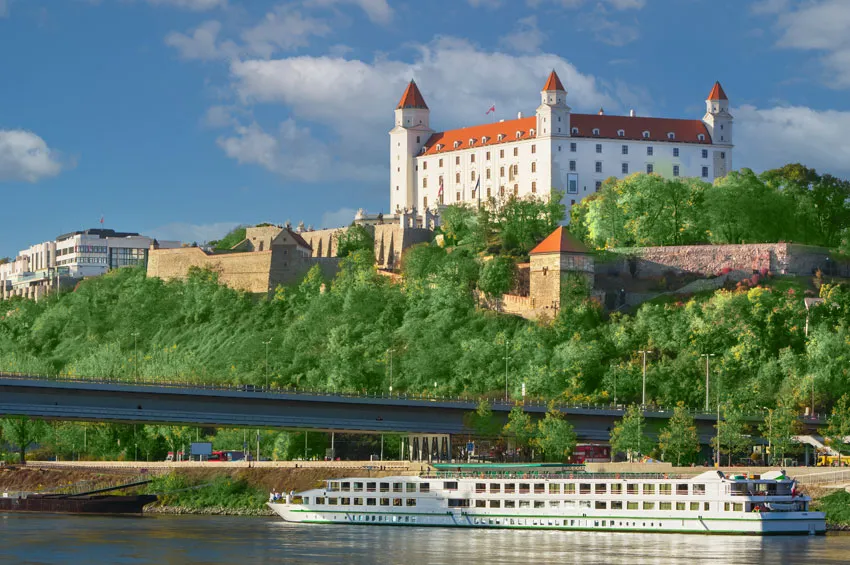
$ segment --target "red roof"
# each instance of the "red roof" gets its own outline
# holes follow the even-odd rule
[[[571,234],[561,225],[532,250],[531,249],[530,254],[554,253],[588,253],[588,248],[580,241]]]
[[[708,100],[728,100],[727,96],[724,91],[718,80],[714,85],[707,99]]]
[[[413,80],[411,80],[400,100],[397,109],[411,108],[428,109],[423,97],[417,86]]]
[[[445,131],[432,134],[426,143],[423,155],[431,155],[456,150],[467,149],[471,147],[490,146],[520,140],[526,140],[532,138],[530,131],[536,128],[536,116],[523,118]],[[504,134],[503,140],[499,140],[499,134]],[[474,145],[470,145],[470,139],[474,140]],[[520,136],[516,137],[519,130]],[[438,150],[438,145],[442,147]]]
[[[553,70],[549,76],[547,81],[542,91],[551,91],[555,90],[566,91],[562,84],[558,76],[554,70]]]
[[[307,242],[300,234],[288,228],[285,228],[286,230],[293,239],[297,245],[303,247],[312,251],[312,247]]]

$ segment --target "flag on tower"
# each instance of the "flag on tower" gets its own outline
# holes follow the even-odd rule
[[[105,216],[101,215],[99,222],[101,225],[102,228],[104,224],[104,217]]]
[[[493,104],[485,113],[486,116],[492,112],[495,112],[496,110],[495,104]]]

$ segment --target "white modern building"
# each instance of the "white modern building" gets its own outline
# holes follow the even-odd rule
[[[54,240],[37,244],[20,251],[13,261],[0,265],[0,300],[15,296],[22,296],[36,299],[57,286],[87,277],[98,276],[112,269],[146,263],[153,238],[129,232],[119,232],[109,229],[90,229],[61,235]],[[159,248],[173,248],[182,246],[180,242],[168,241],[157,241]]]
[[[512,196],[548,196],[552,190],[563,191],[566,209],[598,190],[606,178],[627,176],[633,173],[653,173],[668,177],[696,177],[709,182],[726,175],[732,166],[732,118],[727,97],[719,83],[715,83],[706,101],[706,115],[700,120],[639,117],[632,110],[628,116],[572,113],[567,101],[567,91],[553,70],[541,92],[541,103],[535,115],[436,133],[430,126],[430,111],[415,83],[410,82],[395,110],[395,127],[390,131],[391,187],[390,209],[396,214],[415,210],[420,215],[439,206],[464,202],[474,204],[493,198],[499,203]]]

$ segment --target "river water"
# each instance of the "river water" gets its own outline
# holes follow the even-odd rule
[[[752,564],[791,565],[809,563],[820,565],[850,562],[850,535],[832,535],[816,537],[753,537],[542,531],[441,529],[437,528],[306,525],[287,524],[275,518],[247,518],[184,516],[98,517],[21,514],[0,514],[0,564],[207,564],[222,563],[248,565],[270,563],[313,564],[400,564],[404,565],[550,563],[613,564]]]

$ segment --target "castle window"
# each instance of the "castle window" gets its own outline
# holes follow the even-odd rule
[[[518,196],[518,184],[516,184],[515,183],[513,192],[514,196]]]
[[[444,182],[444,177],[441,175],[439,178],[439,186],[442,187]]]
[[[516,131],[515,137],[518,139],[521,138],[522,134],[522,132],[520,131]]]
[[[646,151],[647,156],[653,156],[653,151],[654,153],[653,146],[647,146]]]
[[[572,152],[576,152],[577,150],[577,143],[574,142],[570,144],[570,151]]]
[[[626,145],[622,145],[621,151],[623,155],[628,155],[628,146]]]
[[[458,201],[458,203],[461,199],[461,194],[459,190],[457,193],[456,191],[456,201]]]
[[[652,174],[654,171],[654,165],[651,163],[650,163],[646,165],[646,173],[648,174]]]
[[[502,186],[500,188],[500,197],[503,198],[505,197],[505,188],[506,187]]]
[[[619,137],[624,137],[625,135],[625,134],[624,130],[621,129],[617,131],[618,138]]]
[[[532,193],[536,193],[536,181],[532,181],[531,186],[531,191]]]
[[[474,181],[475,181],[476,177],[476,173],[475,170],[472,170],[471,173],[471,180]]]
[[[443,166],[443,160],[441,157],[438,164],[441,169]]]
[[[594,128],[592,131],[592,133],[594,136],[598,136],[600,135],[600,131],[598,128]]]
[[[427,150],[427,148],[428,147],[424,146],[420,149],[420,154],[425,154]]]
[[[439,151],[443,149],[444,145],[442,144],[437,144],[436,147],[437,151]]]
[[[420,143],[420,136],[417,136],[416,139],[416,143]]]
[[[423,178],[422,184],[423,188],[427,188],[427,177]]]
[[[518,156],[518,149],[519,148],[515,147],[513,149],[513,156]]]
[[[532,173],[536,172],[536,162],[532,162],[531,165],[531,171]]]
[[[721,152],[720,155],[721,159],[725,159],[725,152]]]
[[[423,209],[427,210],[428,208],[428,200],[427,196],[425,197],[423,197]]]
[[[513,174],[514,176],[518,175],[518,165],[516,164],[514,165],[513,166]]]
[[[427,170],[427,161],[423,161],[423,170]]]
[[[629,173],[629,167],[628,163],[622,163],[621,171],[624,175]]]
[[[470,138],[469,143],[470,146],[473,146],[476,140],[474,139],[476,138]]]
[[[601,154],[602,152],[602,144],[596,144],[596,152],[597,154]]]
[[[487,189],[487,199],[490,199],[491,197],[491,187],[488,186]]]
[[[486,160],[489,161],[491,160],[491,155],[490,151],[487,151],[485,157]]]
[[[598,173],[602,173],[602,162],[598,161],[595,164],[595,172]]]
[[[503,165],[501,168],[500,166],[500,177],[504,177],[505,175],[505,169]]]
[[[500,151],[500,158],[504,158],[505,154],[503,149],[501,150]]]
[[[675,157],[679,157],[679,148],[673,148],[673,156]]]
[[[650,136],[650,132],[648,131],[643,131],[642,134],[643,138],[648,139]]]
[[[579,130],[577,127],[573,127],[572,129],[571,127],[571,132],[573,135],[577,135],[579,134]]]
[[[680,169],[679,165],[674,165],[673,168],[673,175],[674,177],[678,177],[680,173]]]
[[[530,135],[533,136],[535,135],[536,131],[536,130],[532,128],[531,130],[530,128]],[[545,119],[544,120],[545,122]]]
[[[482,143],[485,144],[490,141],[490,137],[486,136],[483,136],[482,139]]]
[[[602,183],[602,182],[597,180],[596,182],[595,180],[595,189],[597,192],[601,189]]]
[[[500,133],[500,134],[497,135],[497,141],[502,141],[504,139],[505,135]]]
[[[460,183],[460,172],[456,173],[456,183]]]
[[[491,177],[491,171],[488,167],[488,169],[486,169],[486,178],[488,181]]]
[[[705,135],[701,133],[697,135],[697,137],[699,141],[704,141],[705,139]]]
[[[709,174],[709,170],[708,167],[704,167],[706,166],[702,167],[702,177],[704,178],[708,178]]]
[[[454,148],[458,148],[460,146],[461,142],[459,141],[455,141],[453,145]]]
[[[702,152],[702,157],[703,159],[707,159],[708,157],[708,150],[703,149]]]
[[[458,156],[456,156],[455,163],[456,165],[460,165],[460,157]]]
[[[669,140],[670,139],[675,139],[675,133],[673,132],[668,132],[667,136]]]
[[[572,172],[576,171],[576,162],[575,160],[571,160],[570,162],[569,160],[569,170]]]
[[[536,153],[536,146],[537,145],[533,144],[531,146],[531,152],[532,154]]]
[[[471,163],[475,163],[475,154],[471,154],[473,155],[470,155],[470,161]]]

